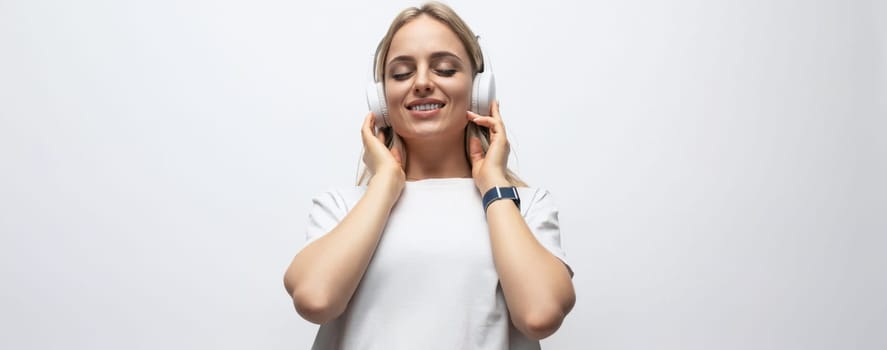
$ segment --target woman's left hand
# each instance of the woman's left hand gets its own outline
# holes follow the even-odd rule
[[[482,116],[470,111],[466,114],[469,120],[480,126],[487,127],[490,132],[490,145],[485,155],[478,137],[472,137],[469,141],[469,153],[472,166],[472,176],[481,195],[494,186],[511,186],[506,176],[508,158],[510,149],[499,110],[499,101],[493,101],[491,108],[491,116]]]

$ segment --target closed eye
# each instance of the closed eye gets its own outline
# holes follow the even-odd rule
[[[450,77],[454,75],[458,71],[455,69],[439,69],[435,71],[440,75],[446,77]]]
[[[402,73],[392,74],[391,77],[396,80],[400,81],[408,79],[412,74],[412,72],[405,72],[407,73]]]

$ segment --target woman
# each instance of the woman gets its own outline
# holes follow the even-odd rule
[[[470,112],[473,79],[483,67],[483,58],[475,35],[451,9],[439,3],[430,3],[406,10],[396,17],[380,44],[376,57],[375,75],[383,82],[388,124],[377,133],[373,112],[366,116],[361,131],[365,151],[364,160],[369,179],[363,186],[327,192],[314,198],[309,218],[308,242],[294,258],[285,275],[285,285],[298,313],[305,319],[321,325],[313,349],[539,349],[539,340],[556,332],[575,300],[570,271],[561,248],[557,212],[547,191],[526,186],[506,168],[509,147],[497,102],[493,102],[488,116]],[[519,199],[509,195],[518,186]]]

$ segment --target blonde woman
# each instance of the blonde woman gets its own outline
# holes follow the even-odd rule
[[[375,72],[387,108],[383,115],[367,114],[361,130],[366,171],[358,186],[325,192],[313,199],[306,242],[286,271],[284,283],[298,313],[307,320],[320,325],[313,349],[539,349],[539,340],[555,333],[575,303],[571,272],[562,249],[556,208],[547,190],[528,187],[507,169],[509,146],[496,100],[480,114],[472,112],[474,81],[485,68],[477,37],[449,6],[431,2],[418,8],[408,8],[396,17],[376,51]]]

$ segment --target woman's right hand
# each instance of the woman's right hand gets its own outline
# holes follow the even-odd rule
[[[346,309],[367,269],[381,238],[387,221],[405,186],[405,172],[399,146],[390,151],[385,145],[385,137],[374,133],[374,118],[371,112],[366,118],[361,129],[362,141],[365,149],[363,159],[372,176],[362,197],[334,227],[306,246],[296,255],[287,270],[284,283],[298,313],[313,323],[324,324],[340,316]],[[332,213],[325,212],[321,215],[327,216]]]
[[[399,189],[402,189],[406,178],[404,170],[404,165],[403,158],[398,147],[393,147],[390,149],[385,146],[386,140],[383,132],[375,133],[375,118],[371,111],[366,117],[361,130],[362,140],[365,149],[363,157],[364,162],[371,175],[370,182],[378,178],[388,180],[384,182],[394,185]]]

